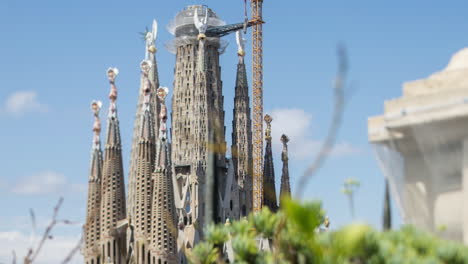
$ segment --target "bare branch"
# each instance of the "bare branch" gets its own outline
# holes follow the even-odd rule
[[[341,124],[344,111],[345,97],[345,86],[346,76],[348,69],[348,65],[346,49],[343,45],[339,45],[337,50],[338,56],[338,70],[335,81],[334,90],[334,107],[332,121],[330,125],[326,139],[322,145],[316,157],[309,167],[305,171],[298,181],[297,197],[301,199],[307,184],[311,177],[319,170],[326,160],[330,152],[334,147],[339,129]]]
[[[12,264],[16,264],[16,260],[17,258],[16,253],[13,249],[12,253],[13,257],[12,262]]]
[[[30,213],[33,234],[35,234],[37,226],[36,224],[36,220],[34,211],[31,207],[29,210],[29,214]]]
[[[28,253],[24,259],[24,264],[32,264],[40,252],[47,239],[51,239],[52,237],[50,234],[54,226],[58,223],[57,218],[58,213],[61,206],[63,202],[63,197],[61,197],[58,202],[54,209],[52,218],[50,224],[47,226],[45,231],[36,249],[30,248],[28,251]],[[32,216],[34,215],[33,213]]]
[[[83,235],[81,235],[80,239],[75,247],[71,250],[67,256],[62,262],[62,264],[65,264],[70,262],[73,257],[80,249],[82,245],[83,241]]]

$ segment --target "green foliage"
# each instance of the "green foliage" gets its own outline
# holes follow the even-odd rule
[[[353,224],[335,231],[321,232],[325,214],[320,202],[299,203],[292,200],[283,200],[283,208],[275,214],[266,209],[245,219],[224,225],[210,226],[205,230],[205,241],[196,245],[195,249],[187,254],[190,262],[195,264],[228,263],[223,253],[225,243],[232,248],[234,255],[234,263],[276,263],[280,264],[293,263],[304,264],[308,263],[327,264],[423,264],[468,264],[468,248],[458,243],[445,241],[427,233],[410,226],[405,226],[398,231],[379,232],[364,224]],[[259,241],[268,246],[270,250],[263,250],[259,248]]]

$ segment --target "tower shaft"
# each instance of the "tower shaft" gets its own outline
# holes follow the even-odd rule
[[[253,102],[253,210],[256,212],[260,211],[262,207],[263,195],[262,169],[263,161],[263,86],[263,36],[262,23],[253,25],[252,38],[253,44],[252,51],[253,61],[252,65],[253,69],[253,82],[252,86]],[[251,0],[252,18],[255,20],[262,21],[262,10],[263,0]]]

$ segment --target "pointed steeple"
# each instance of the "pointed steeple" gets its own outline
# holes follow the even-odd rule
[[[144,91],[148,84],[148,80],[151,85],[150,96],[150,107],[153,114],[154,126],[153,131],[157,134],[159,127],[159,123],[157,120],[157,113],[159,113],[159,100],[156,94],[156,90],[159,85],[159,80],[156,56],[157,50],[155,44],[157,38],[158,26],[156,20],[153,20],[152,30],[145,33],[145,57],[144,61],[147,61],[151,66],[146,79],[142,73],[140,80],[140,88],[138,92],[138,99],[132,141],[129,175],[129,188],[127,212],[130,215],[135,215],[136,211],[136,207],[134,205],[134,200],[136,188],[135,183],[137,177],[136,170],[138,155],[137,147],[139,143],[139,139],[142,125],[142,116],[144,113],[144,105],[145,95]]]
[[[387,231],[390,230],[391,230],[392,226],[391,207],[390,194],[388,180],[385,180],[385,194],[384,199],[383,218],[383,230]]]
[[[288,147],[287,143],[289,142],[289,138],[284,134],[281,136],[281,140],[283,144],[282,156],[282,160],[283,164],[281,181],[280,194],[280,208],[281,206],[281,200],[285,197],[290,197],[291,195],[290,181],[288,163]]]
[[[135,240],[139,242],[134,247],[139,259],[135,263],[146,263],[149,255],[150,250],[150,246],[152,219],[151,211],[153,184],[151,177],[154,170],[155,148],[154,116],[152,110],[151,91],[154,90],[148,76],[151,71],[151,61],[144,60],[141,64],[141,71],[143,83],[142,92],[144,96],[142,108],[140,111],[141,115],[139,117],[141,126],[137,138],[138,143],[135,150],[137,154],[135,162],[134,189],[132,193],[133,209],[136,211],[130,215],[135,228],[134,232]]]
[[[159,116],[160,120],[160,129],[156,147],[155,169],[152,175],[154,183],[153,195],[152,212],[152,220],[151,255],[153,259],[152,263],[178,263],[177,254],[177,238],[178,232],[176,224],[176,213],[173,184],[172,182],[170,156],[167,134],[167,128],[166,124],[167,118],[167,109],[165,105],[165,99],[168,93],[168,89],[161,87],[157,93],[161,103],[161,111]]]
[[[125,218],[126,213],[125,202],[125,190],[122,157],[122,150],[119,123],[116,104],[117,96],[117,88],[115,85],[115,79],[118,73],[117,68],[108,68],[107,75],[111,86],[111,90],[109,95],[110,101],[109,111],[107,121],[107,135],[103,163],[101,192],[102,196],[101,209],[101,228],[102,260],[110,258],[115,263],[122,263],[126,253],[122,249],[126,247],[123,243],[122,234],[117,233],[117,222]]]
[[[232,141],[231,152],[234,168],[234,173],[237,184],[239,187],[239,194],[240,216],[246,216],[252,209],[252,168],[253,164],[252,155],[252,141],[250,111],[249,89],[247,79],[246,67],[244,63],[244,40],[239,30],[236,35],[238,46],[238,55],[239,61],[237,67],[237,72],[235,90],[234,105],[232,127]]]
[[[271,126],[272,118],[267,114],[264,118],[267,125],[265,133],[266,146],[264,159],[263,182],[264,201],[263,205],[269,207],[271,211],[275,212],[278,208],[275,186],[275,179],[273,159],[272,148]]]
[[[91,157],[91,163],[89,176],[88,189],[87,212],[85,227],[84,226],[86,236],[85,241],[84,255],[86,263],[97,263],[100,255],[99,253],[100,245],[99,247],[100,235],[100,217],[101,195],[101,184],[102,162],[102,154],[100,141],[101,123],[99,117],[99,113],[102,103],[98,101],[92,101],[91,108],[94,114],[93,137]]]

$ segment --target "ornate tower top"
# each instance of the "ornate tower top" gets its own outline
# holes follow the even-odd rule
[[[102,102],[100,101],[92,101],[91,106],[94,115],[93,134],[94,134],[93,139],[93,150],[100,149],[100,140],[101,124],[99,116],[100,109],[102,108]]]
[[[160,114],[159,117],[161,121],[160,125],[159,138],[166,140],[167,138],[167,124],[166,126],[167,118],[167,108],[165,104],[165,100],[168,94],[169,90],[167,87],[159,87],[157,91],[157,95],[160,100],[161,104]]]
[[[242,31],[240,30],[236,32],[236,40],[238,48],[238,52],[237,53],[239,57],[239,62],[242,63],[243,63],[243,58],[245,55],[245,44],[246,40],[242,35]]]
[[[151,31],[146,32],[145,39],[146,43],[146,47],[145,60],[149,60],[150,58],[150,53],[153,54],[155,54],[157,50],[155,44],[157,37],[158,29],[158,25],[156,20],[153,20],[152,29]]]
[[[267,127],[265,131],[265,140],[270,141],[271,141],[271,123],[273,120],[273,119],[270,115],[266,114],[264,118],[265,123],[266,121]]]
[[[111,85],[111,87],[109,95],[110,102],[109,111],[109,117],[111,117],[115,118],[116,116],[116,111],[117,111],[115,103],[117,99],[118,95],[117,89],[115,85],[115,80],[118,74],[119,74],[119,70],[116,68],[112,68],[112,67],[107,70],[107,75],[109,82]]]
[[[144,98],[142,107],[143,113],[146,111],[150,111],[150,106],[149,108],[150,102],[151,88],[151,84],[148,77],[150,71],[152,67],[153,66],[151,61],[149,60],[143,60],[140,64],[141,71],[144,78],[143,80],[144,80],[142,87],[142,91]]]

